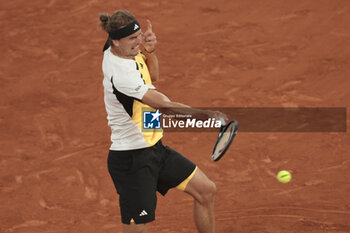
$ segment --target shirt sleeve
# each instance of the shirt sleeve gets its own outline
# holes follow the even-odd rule
[[[139,71],[135,70],[136,71],[131,71],[127,72],[123,75],[114,75],[112,81],[114,86],[117,90],[118,91],[130,97],[137,98],[135,99],[141,100],[146,93],[149,89],[154,89],[156,88],[152,85],[146,85],[143,80]]]

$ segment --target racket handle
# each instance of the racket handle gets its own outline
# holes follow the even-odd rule
[[[219,118],[219,120],[221,123],[221,128],[225,126],[226,124],[225,120],[223,119],[225,118]]]
[[[219,134],[220,137],[223,132],[226,126],[226,125],[222,123],[220,127]]]

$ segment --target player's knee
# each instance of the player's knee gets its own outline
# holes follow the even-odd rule
[[[214,200],[215,195],[216,191],[216,187],[215,183],[210,180],[208,180],[203,187],[200,194],[201,194],[200,200],[199,200],[201,204],[206,205],[211,204]]]
[[[211,200],[215,198],[214,197],[216,193],[216,184],[212,181],[208,181],[210,182],[209,187],[210,185],[209,190],[209,194],[211,195],[209,195]]]

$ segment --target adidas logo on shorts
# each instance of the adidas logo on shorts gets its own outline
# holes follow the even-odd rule
[[[145,216],[149,214],[144,210],[141,210],[143,211],[138,215],[141,216]]]

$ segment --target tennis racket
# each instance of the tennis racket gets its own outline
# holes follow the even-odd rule
[[[221,126],[219,133],[218,138],[214,147],[213,152],[211,157],[213,161],[217,161],[221,159],[222,157],[226,152],[230,146],[238,130],[238,121],[234,120],[233,120],[228,123],[228,124]]]

